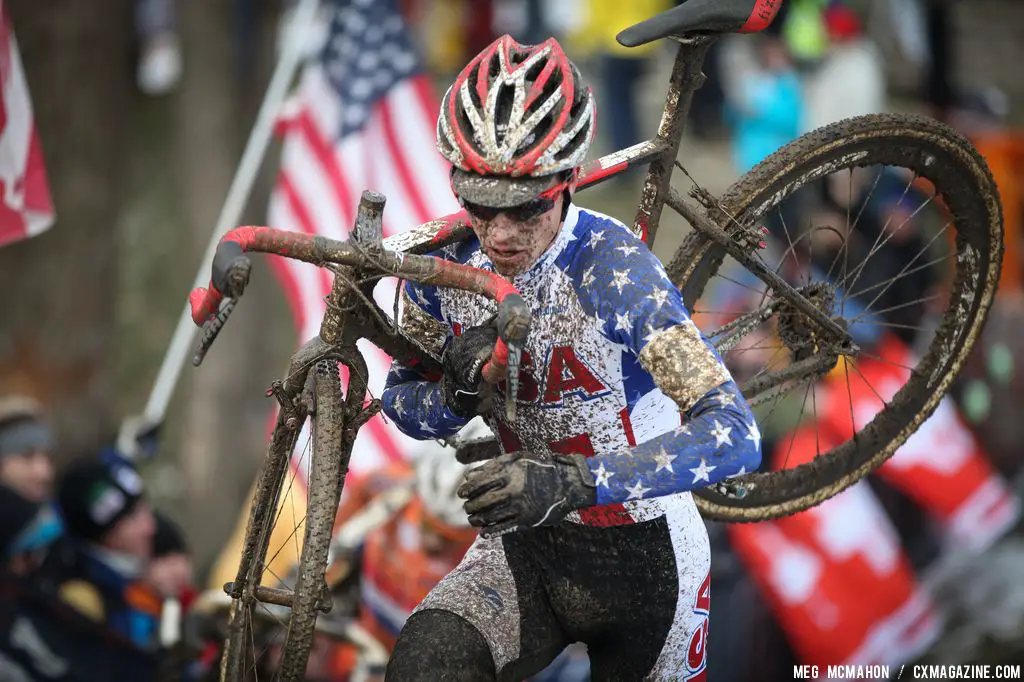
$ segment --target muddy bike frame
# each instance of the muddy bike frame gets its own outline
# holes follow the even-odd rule
[[[397,323],[397,299],[393,319],[372,300],[373,286],[386,276],[473,291],[497,301],[500,339],[484,372],[490,382],[506,379],[509,394],[516,394],[519,353],[529,328],[529,310],[510,284],[497,275],[425,255],[469,237],[472,228],[464,211],[422,225],[382,240],[383,196],[365,191],[352,235],[344,242],[263,227],[240,227],[226,234],[216,249],[211,287],[192,291],[191,302],[194,321],[205,329],[193,364],[198,365],[227,319],[248,280],[250,264],[244,252],[263,252],[304,261],[333,270],[334,279],[319,335],[303,345],[292,357],[287,376],[269,389],[281,407],[265,461],[258,480],[236,580],[226,585],[225,592],[237,601],[229,621],[229,634],[238,644],[222,666],[222,679],[237,680],[246,657],[239,653],[244,620],[236,614],[256,601],[291,607],[296,593],[260,585],[270,533],[262,533],[276,508],[289,459],[306,416],[315,410],[321,418],[330,419],[328,439],[341,446],[335,449],[342,487],[357,430],[381,409],[379,400],[366,401],[367,366],[355,342],[365,337],[405,366],[415,367],[428,377],[439,377],[440,360],[414,340],[402,334]],[[718,225],[701,206],[694,205],[669,186],[692,96],[705,80],[701,67],[714,35],[672,39],[679,43],[657,136],[589,163],[580,169],[577,188],[588,188],[624,171],[645,164],[649,166],[632,228],[650,247],[654,242],[663,208],[667,205],[772,289],[776,300],[784,300],[848,352],[857,352],[848,332],[756,256],[762,234],[759,226]],[[310,368],[325,360],[348,367],[347,394],[339,405],[314,405]],[[771,384],[743,386],[744,395],[762,392],[782,383],[827,371],[830,359],[825,355],[791,365],[771,378]],[[280,669],[282,681],[300,678],[309,652],[286,648]],[[731,324],[731,336],[741,335],[750,324],[758,324],[769,311],[760,309]],[[506,408],[514,412],[516,401],[508,401]]]

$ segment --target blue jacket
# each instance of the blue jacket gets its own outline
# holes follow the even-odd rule
[[[742,89],[741,102],[731,107],[728,114],[734,128],[734,161],[740,173],[744,173],[782,146],[800,136],[804,106],[801,83],[795,70],[776,73],[762,73],[747,80]]]

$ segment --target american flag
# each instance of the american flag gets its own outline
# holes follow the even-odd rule
[[[323,46],[306,68],[290,113],[283,118],[282,164],[269,207],[270,226],[342,239],[350,232],[361,192],[368,188],[385,194],[384,235],[388,236],[459,209],[448,184],[448,164],[434,148],[436,119],[439,103],[394,0],[332,0],[325,5],[329,16]],[[274,270],[287,295],[301,342],[317,335],[331,281],[330,273],[306,264],[272,257]],[[406,456],[415,443],[378,415],[361,429],[352,454],[352,470],[357,471]],[[379,398],[391,360],[383,352],[364,341],[360,343],[368,364],[370,393]],[[376,298],[385,310],[391,310],[397,282],[385,280],[376,288]],[[308,469],[309,456],[302,457],[306,436],[299,439],[294,460],[301,476]]]
[[[4,3],[0,0],[0,246],[39,234],[51,226],[55,219],[41,148],[35,126],[29,93],[17,45]]]

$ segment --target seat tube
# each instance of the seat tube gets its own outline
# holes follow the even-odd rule
[[[632,231],[644,240],[648,247],[653,248],[662,210],[665,202],[693,94],[704,82],[702,68],[705,55],[714,38],[710,37],[681,39],[675,60],[657,137],[666,144],[665,151],[650,163],[634,222]]]

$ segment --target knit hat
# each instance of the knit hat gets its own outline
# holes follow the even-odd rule
[[[158,558],[173,554],[188,554],[188,549],[181,531],[180,527],[162,512],[155,511],[156,529],[153,540],[153,547],[152,558]]]
[[[34,502],[25,498],[14,490],[5,486],[0,486],[0,555],[6,558],[38,549],[52,544],[63,532],[61,521],[51,504]]]
[[[832,5],[824,11],[823,16],[828,37],[831,42],[840,43],[860,38],[863,32],[861,22],[856,12],[844,5]]]
[[[131,513],[136,505],[143,497],[143,487],[141,478],[133,467],[127,464],[108,465],[92,458],[75,463],[64,475],[59,486],[58,501],[70,534],[88,541],[98,541],[123,518]]]
[[[0,399],[0,457],[17,454],[36,452],[49,452],[53,450],[55,441],[52,431],[41,420],[42,410],[37,402],[25,396],[6,396]]]

